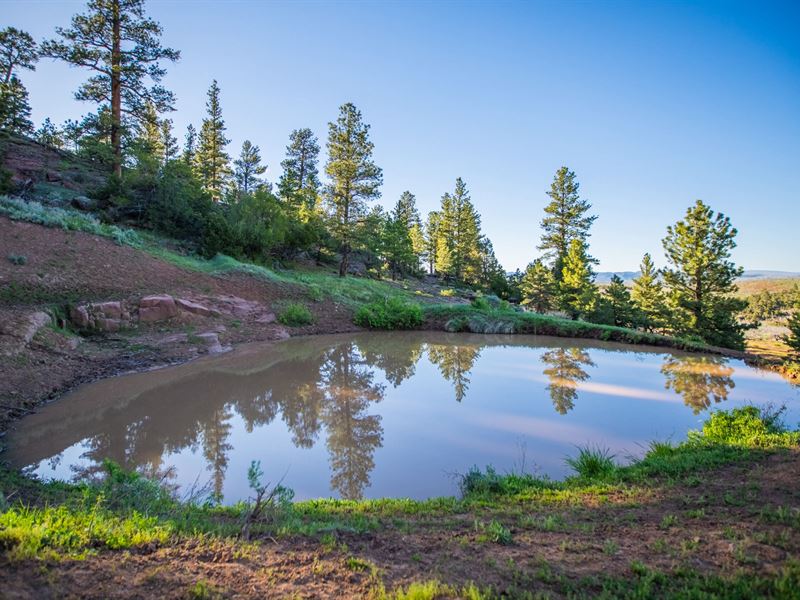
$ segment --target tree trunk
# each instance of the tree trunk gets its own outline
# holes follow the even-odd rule
[[[111,67],[111,115],[112,119],[111,130],[111,140],[114,157],[113,162],[113,171],[116,178],[121,178],[122,170],[121,127],[121,23],[119,0],[114,0],[112,11],[112,44]]]

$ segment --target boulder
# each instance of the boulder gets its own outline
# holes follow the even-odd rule
[[[44,312],[38,311],[11,320],[2,324],[0,328],[0,355],[15,355],[22,351],[27,344],[29,344],[38,331],[47,325],[52,322],[51,316]]]
[[[255,320],[255,322],[261,324],[267,324],[276,322],[276,315],[273,313],[265,313],[258,316]]]
[[[91,321],[87,306],[76,306],[70,308],[70,319],[78,328],[85,329],[89,328],[91,324]]]
[[[130,314],[122,301],[109,301],[100,303],[93,303],[71,307],[70,312],[70,319],[79,329],[95,330],[103,332],[115,332],[131,324]]]
[[[178,311],[174,298],[169,295],[154,295],[142,298],[139,304],[139,320],[146,323],[166,320],[176,316]]]
[[[218,310],[210,308],[202,304],[186,299],[178,298],[174,300],[177,307],[185,311],[204,317],[215,316],[219,316],[220,312]]]
[[[88,211],[94,210],[96,207],[96,202],[93,200],[85,196],[80,195],[75,197],[71,200],[71,205],[79,210]]]
[[[218,334],[214,332],[204,332],[206,333],[201,333],[196,336],[206,348],[207,352],[210,354],[216,354],[226,352],[232,349],[228,346],[222,346],[219,340]]]

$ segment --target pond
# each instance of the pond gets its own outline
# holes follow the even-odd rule
[[[323,336],[291,339],[269,347],[249,346],[224,356],[199,360],[182,366],[112,378],[84,386],[19,422],[8,436],[5,460],[45,478],[72,479],[100,474],[104,458],[158,476],[184,492],[204,485],[228,504],[249,497],[246,474],[251,460],[260,460],[267,479],[294,489],[296,499],[323,497],[357,498],[394,497],[424,498],[457,494],[456,474],[491,464],[500,472],[522,471],[559,478],[570,472],[564,460],[585,445],[607,448],[622,462],[643,454],[650,440],[682,441],[716,407],[729,409],[749,403],[787,406],[786,421],[794,426],[800,419],[800,393],[776,374],[751,368],[738,360],[596,341],[534,336],[498,336],[413,332]]]

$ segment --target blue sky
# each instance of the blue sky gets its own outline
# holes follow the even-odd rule
[[[590,246],[602,270],[634,270],[647,250],[663,265],[662,239],[667,225],[677,220],[698,197],[729,216],[741,232],[734,258],[748,269],[799,270],[800,138],[800,7],[797,3],[569,2],[484,3],[430,2],[293,2],[150,0],[147,11],[164,26],[164,43],[182,51],[182,61],[170,66],[166,84],[177,93],[177,112],[171,115],[181,138],[188,122],[198,125],[203,116],[206,89],[214,77],[219,81],[232,156],[246,138],[261,146],[270,179],[276,181],[290,130],[310,126],[322,141],[341,103],[354,101],[372,127],[376,163],[384,169],[383,206],[392,206],[403,189],[414,192],[423,213],[435,208],[459,175],[465,179],[501,262],[511,271],[535,258],[545,194],[556,168],[564,164],[574,170],[597,215]],[[47,59],[32,73],[23,73],[37,125],[46,115],[58,123],[93,109],[74,100],[72,93],[87,74]],[[21,27],[41,40],[83,7],[83,1],[0,0],[1,24]]]

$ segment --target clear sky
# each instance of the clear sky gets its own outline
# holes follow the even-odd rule
[[[204,113],[205,93],[213,77],[219,81],[232,156],[246,138],[261,146],[271,181],[276,181],[290,130],[310,126],[323,143],[340,104],[354,101],[372,127],[376,163],[384,169],[383,205],[390,208],[404,189],[414,192],[423,213],[435,208],[459,175],[465,179],[501,262],[510,271],[534,259],[546,192],[558,166],[573,168],[597,216],[590,245],[601,270],[634,270],[647,250],[663,265],[661,241],[667,225],[677,220],[697,197],[730,216],[741,235],[734,258],[747,269],[800,270],[800,4],[796,2],[522,2],[293,2],[149,0],[147,12],[164,26],[164,43],[182,51],[182,61],[170,66],[165,84],[177,94],[177,112],[172,115],[180,138],[189,122],[199,125]],[[20,74],[29,90],[35,124],[47,116],[59,123],[94,109],[71,96],[87,73],[47,60],[33,73]],[[83,1],[0,0],[0,26],[15,25],[42,39],[84,7]]]

